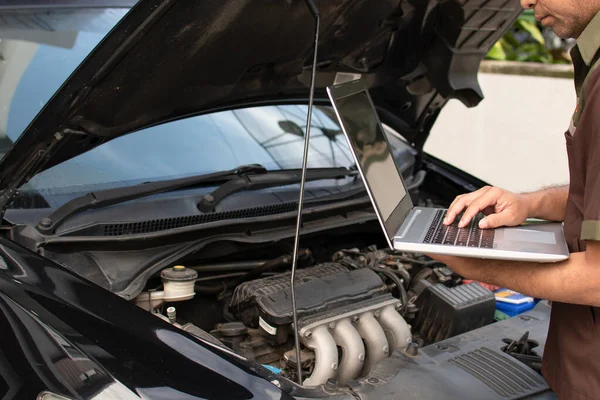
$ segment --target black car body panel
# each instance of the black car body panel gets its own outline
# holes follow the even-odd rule
[[[204,398],[243,399],[258,398],[281,399],[292,398],[257,374],[258,365],[249,365],[230,353],[223,352],[150,314],[146,311],[85,280],[61,267],[4,239],[0,239],[0,325],[2,341],[2,380],[12,376],[13,382],[7,382],[9,398],[33,398],[44,389],[78,398],[91,398],[112,384],[117,392],[144,394],[153,398]]]

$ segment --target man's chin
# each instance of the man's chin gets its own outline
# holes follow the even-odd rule
[[[543,25],[550,28],[559,38],[564,39],[576,39],[581,33],[581,31],[576,32],[575,33],[573,29],[570,29],[559,23],[555,23],[551,25]]]
[[[564,39],[576,39],[578,35],[574,35],[574,34],[552,29],[553,31],[559,38]]]

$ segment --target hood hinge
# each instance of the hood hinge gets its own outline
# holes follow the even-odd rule
[[[66,136],[71,134],[84,135],[89,135],[86,132],[74,130],[70,128],[66,128],[59,131],[55,132],[52,139],[44,149],[37,152],[31,157],[23,168],[19,172],[20,176],[16,179],[14,179],[10,185],[0,193],[0,224],[3,219],[6,210],[12,201],[19,193],[18,188],[22,185],[28,182],[35,173],[35,169],[40,165],[42,160],[57,147],[58,143]]]

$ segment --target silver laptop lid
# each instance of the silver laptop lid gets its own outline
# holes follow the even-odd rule
[[[405,184],[391,153],[389,144],[364,81],[358,80],[328,87],[327,91],[366,187],[380,222],[385,232],[389,244],[392,248],[393,239],[407,215],[413,207],[411,199],[407,192]]]

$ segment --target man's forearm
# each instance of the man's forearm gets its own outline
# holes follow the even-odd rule
[[[522,194],[528,200],[529,208],[529,218],[537,218],[555,221],[563,221],[565,217],[565,213],[568,195],[568,186],[553,187],[530,193]]]
[[[598,289],[600,282],[599,274],[597,273],[598,261],[590,258],[584,251],[580,253],[572,253],[569,259],[563,262],[546,264],[506,261],[488,260],[484,262],[475,259],[467,260],[463,259],[453,266],[455,259],[448,262],[450,267],[467,278],[511,289],[533,297],[568,303],[600,306],[600,293]]]

